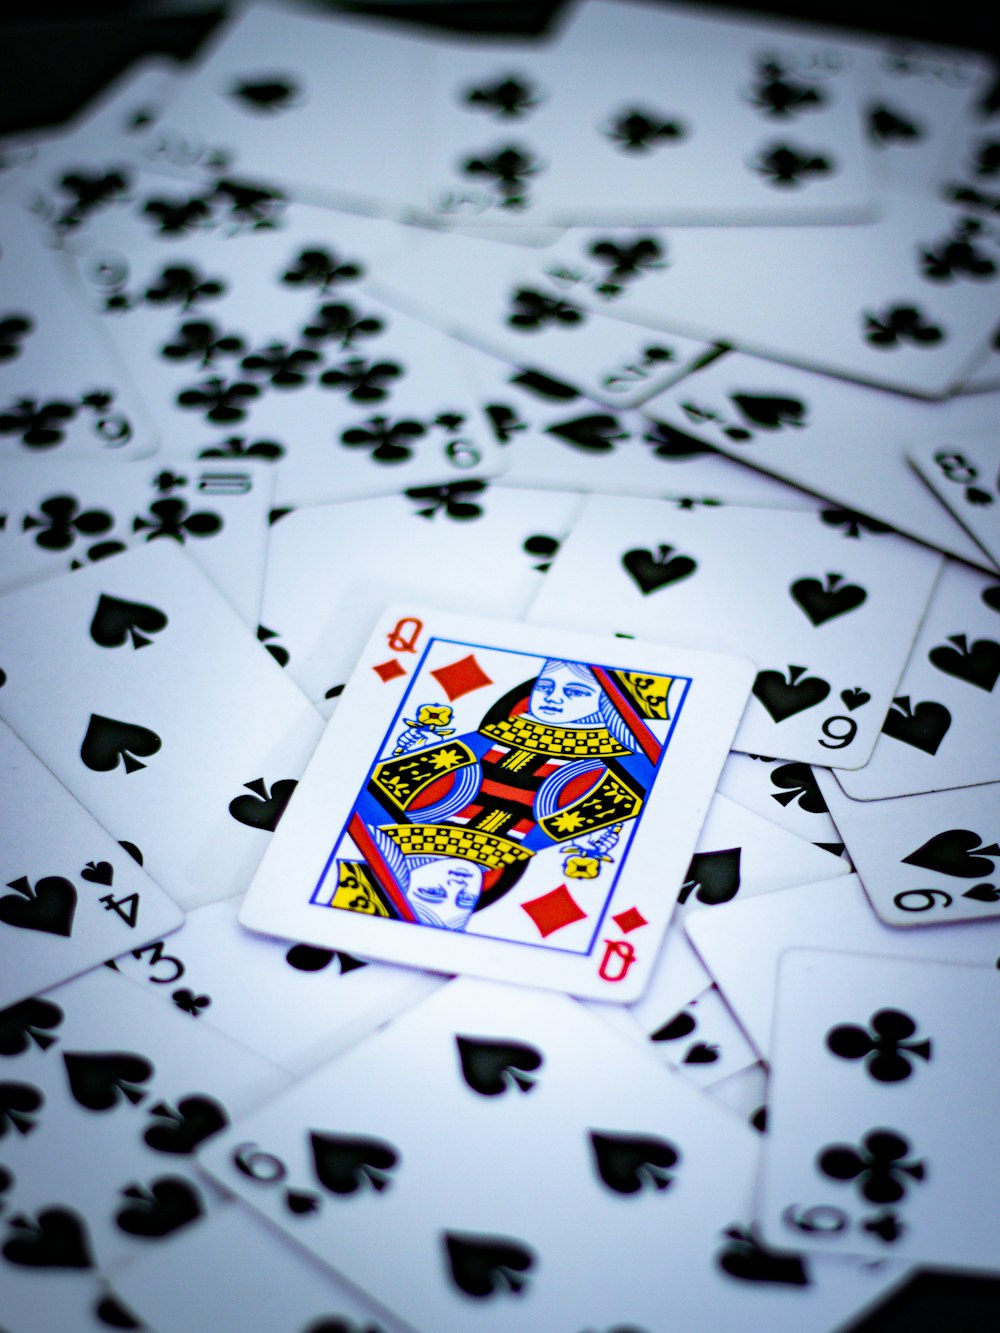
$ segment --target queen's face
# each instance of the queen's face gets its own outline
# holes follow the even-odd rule
[[[575,674],[566,666],[557,666],[545,670],[536,681],[531,694],[528,711],[531,717],[540,722],[558,725],[573,725],[597,712],[600,698],[600,690],[596,683],[589,683]]]
[[[483,873],[482,868],[468,861],[458,858],[437,858],[411,870],[406,896],[421,923],[448,929],[463,929],[479,898]]]

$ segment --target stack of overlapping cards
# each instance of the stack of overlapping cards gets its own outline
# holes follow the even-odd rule
[[[996,71],[978,55],[660,5],[588,0],[562,10],[545,40],[470,40],[387,23],[253,7],[223,24],[191,67],[142,63],[62,133],[5,144],[0,212],[0,810],[0,1326],[13,1333],[144,1327],[159,1333],[476,1333],[816,1333],[855,1326],[921,1269],[1000,1272],[1000,878],[1000,245]]]

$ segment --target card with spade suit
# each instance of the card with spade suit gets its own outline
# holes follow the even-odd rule
[[[817,513],[722,505],[684,509],[665,501],[593,496],[560,551],[527,618],[535,623],[573,625],[582,621],[605,630],[726,652],[746,652],[759,665],[751,702],[734,742],[736,750],[833,767],[855,768],[865,763],[873,748],[941,564],[941,557],[849,511],[830,506]]]
[[[752,667],[743,659],[462,616],[401,604],[386,610],[366,647],[239,913],[250,929],[440,972],[464,972],[626,1004],[644,988],[752,681]]]

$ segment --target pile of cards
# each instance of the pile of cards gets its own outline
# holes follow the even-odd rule
[[[1000,1273],[1000,1063],[993,1057],[1000,1011],[1000,243],[996,71],[979,55],[653,3],[579,0],[538,40],[463,39],[372,20],[250,6],[222,25],[190,66],[144,60],[61,132],[0,143],[0,1322],[13,1333],[130,1328],[281,1333],[820,1332],[852,1326],[921,1268]]]

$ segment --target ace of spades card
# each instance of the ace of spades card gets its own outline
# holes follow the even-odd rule
[[[737,659],[399,606],[388,609],[368,644],[244,903],[239,920],[252,929],[437,971],[464,972],[624,1003],[635,998],[645,984],[751,683],[751,664]]]

